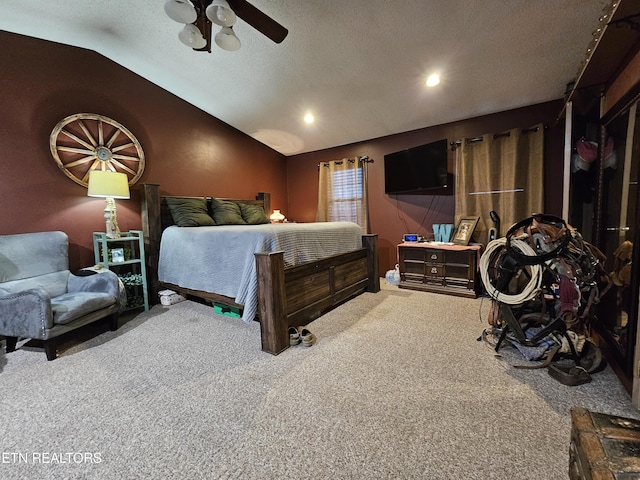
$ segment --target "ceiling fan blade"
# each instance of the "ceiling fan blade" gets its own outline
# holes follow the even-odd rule
[[[280,43],[285,39],[288,34],[288,30],[284,27],[245,0],[227,0],[230,6],[237,16],[269,38],[276,43]]]

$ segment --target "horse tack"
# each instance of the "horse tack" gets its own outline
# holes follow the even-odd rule
[[[604,268],[605,257],[598,249],[582,239],[579,232],[558,217],[540,214],[518,222],[509,229],[500,250],[491,249],[486,269],[495,276],[486,278],[491,281],[493,290],[489,321],[494,336],[499,338],[494,350],[498,350],[503,339],[517,342],[519,349],[527,356],[538,353],[535,349],[549,344],[549,351],[555,351],[553,347],[559,339],[567,341],[577,369],[580,369],[580,339],[583,344],[590,334],[590,321],[593,317],[593,307],[611,286],[611,280]],[[523,273],[532,272],[535,265],[539,265],[536,277],[529,275],[529,290],[535,278],[539,278],[537,290],[522,299],[517,297],[522,290],[516,282]],[[571,371],[561,371],[562,382],[576,379],[563,377],[571,376]],[[590,380],[589,372],[582,369],[588,378],[578,383],[565,383],[569,385],[576,385]],[[520,246],[523,242],[529,246],[525,249]],[[574,342],[570,335],[575,335],[578,342]],[[550,359],[541,366],[549,366]]]

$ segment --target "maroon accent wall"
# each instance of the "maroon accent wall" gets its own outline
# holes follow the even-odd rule
[[[271,192],[273,206],[285,205],[287,194],[285,177],[286,161],[284,156],[95,52],[0,31],[0,63],[2,67],[0,78],[0,167],[0,234],[9,234],[61,229],[70,236],[70,263],[72,269],[93,264],[92,231],[104,231],[104,200],[87,197],[85,188],[75,183],[59,170],[49,150],[49,136],[55,125],[66,116],[83,112],[100,114],[112,118],[127,127],[140,141],[146,155],[146,169],[137,186],[133,186],[131,200],[117,200],[120,230],[141,229],[138,185],[146,182],[160,184],[162,193],[175,194],[250,198],[259,191]]]
[[[86,189],[69,180],[57,167],[49,150],[49,135],[56,124],[67,115],[84,112],[106,115],[126,126],[140,140],[146,156],[146,169],[139,183],[159,183],[163,193],[233,197],[249,197],[260,191],[272,192],[272,206],[282,209],[290,220],[314,222],[317,203],[317,166],[319,162],[366,154],[376,162],[369,165],[370,230],[379,235],[381,273],[396,264],[396,246],[404,232],[429,234],[433,223],[452,223],[454,214],[454,197],[421,195],[388,196],[384,194],[383,159],[385,154],[446,138],[450,141],[518,127],[525,128],[541,122],[547,125],[545,181],[547,213],[561,215],[563,125],[555,123],[562,104],[561,100],[286,158],[248,136],[95,52],[0,31],[1,91],[0,128],[0,235],[58,229],[70,235],[70,261],[72,270],[93,263],[91,232],[105,229],[102,214],[104,200],[86,197]],[[138,189],[134,185],[131,200],[117,200],[119,224],[122,230],[141,229]]]
[[[394,152],[446,138],[451,142],[465,138],[472,138],[489,133],[498,133],[514,128],[527,128],[542,122],[545,126],[545,214],[562,215],[562,181],[563,167],[564,123],[557,124],[556,120],[562,108],[562,99],[551,102],[375,139],[287,158],[288,206],[283,212],[289,220],[308,222],[315,220],[317,204],[318,164],[322,162],[356,156],[368,156],[375,161],[368,166],[369,186],[370,231],[379,235],[380,261],[380,271],[384,273],[396,264],[396,248],[404,233],[417,233],[423,236],[432,235],[432,223],[454,223],[455,202],[454,196],[414,195],[385,195],[384,190],[384,155]],[[453,154],[450,163],[453,172]]]

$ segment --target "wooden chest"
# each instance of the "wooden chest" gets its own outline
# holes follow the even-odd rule
[[[584,408],[575,408],[571,410],[572,426],[570,450],[569,474],[570,480],[640,480],[640,421],[633,419],[592,412]]]

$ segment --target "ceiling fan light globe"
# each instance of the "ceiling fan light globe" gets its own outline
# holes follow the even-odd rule
[[[206,9],[206,14],[210,21],[219,26],[228,27],[234,25],[236,21],[236,14],[230,7],[226,0],[214,0]]]
[[[187,24],[181,31],[178,35],[179,40],[188,47],[193,48],[204,48],[206,45],[206,39],[202,35],[198,28],[192,24]]]
[[[164,5],[164,10],[168,17],[177,22],[185,24],[193,23],[197,18],[197,13],[192,3],[188,0],[167,0]]]
[[[207,40],[202,36],[200,36],[196,38],[196,40],[193,45],[192,48],[196,49],[200,49],[205,48],[207,44]]]
[[[235,51],[239,49],[241,45],[240,41],[233,31],[231,27],[223,27],[215,36],[215,43],[221,48],[228,51]]]

